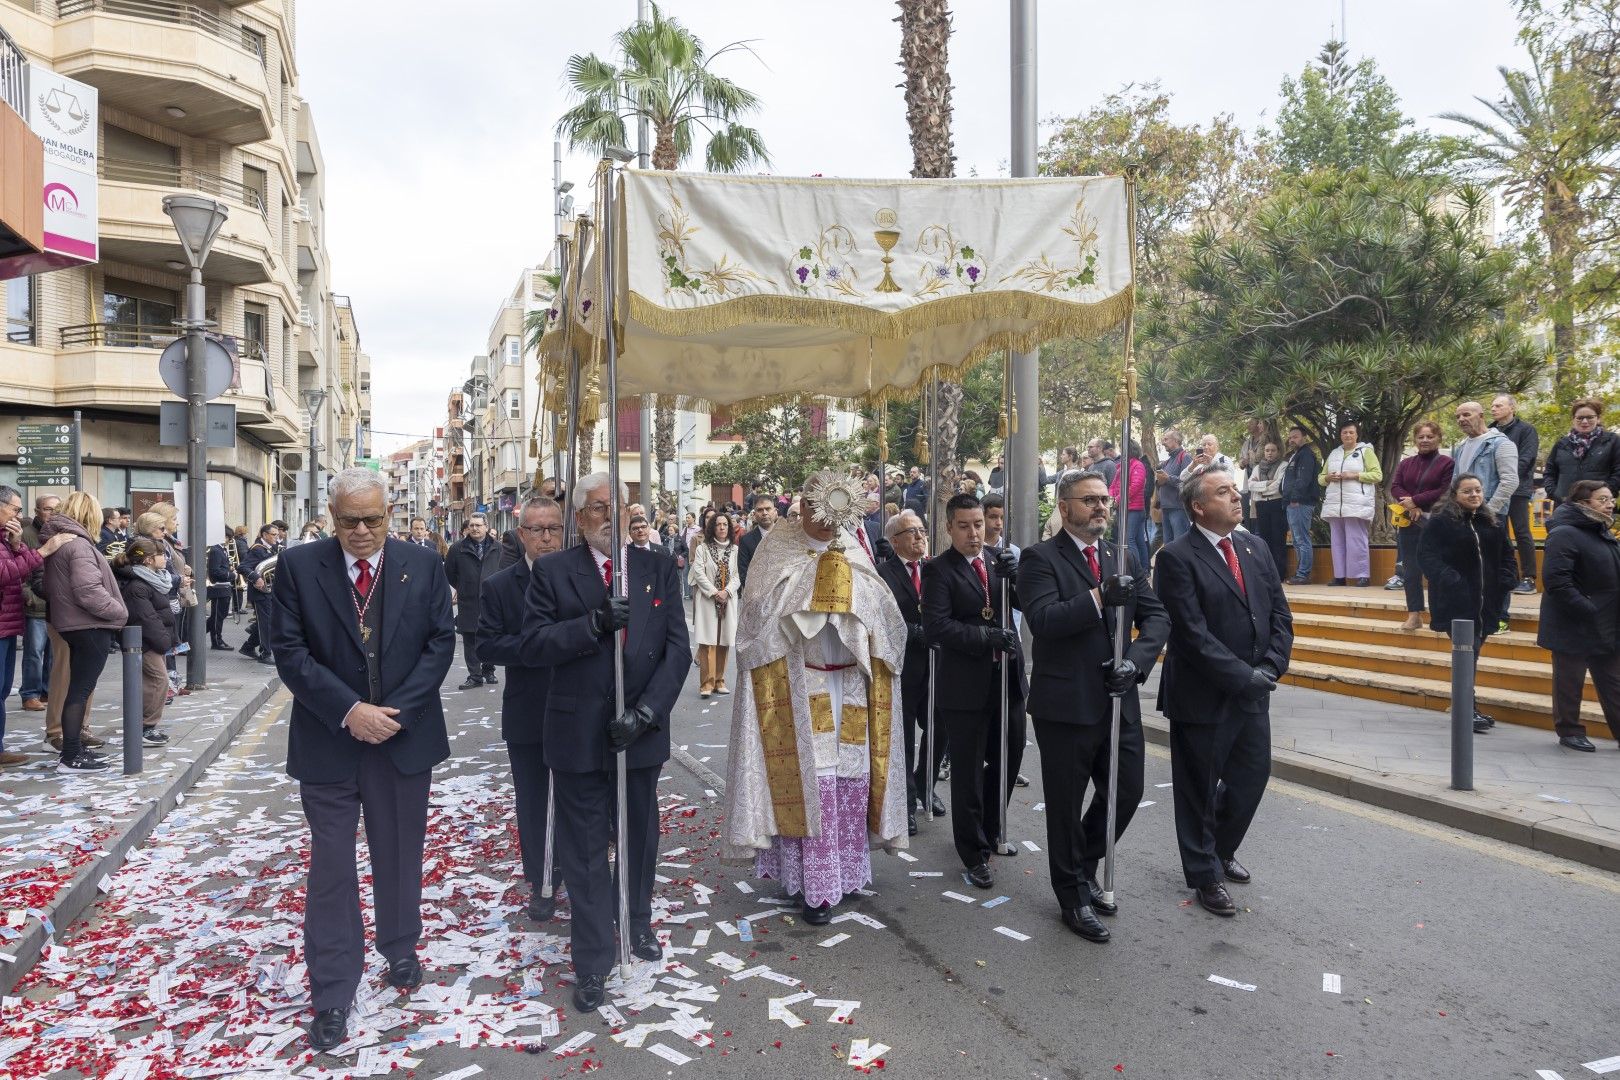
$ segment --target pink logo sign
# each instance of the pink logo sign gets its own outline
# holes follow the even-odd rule
[[[79,201],[77,196],[71,188],[61,182],[54,182],[45,186],[43,190],[44,203],[50,209],[56,212],[77,213],[79,209]]]

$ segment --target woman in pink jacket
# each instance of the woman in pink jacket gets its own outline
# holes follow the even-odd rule
[[[25,611],[22,589],[23,581],[42,565],[42,555],[27,546],[23,540],[20,519],[23,503],[21,493],[13,487],[0,484],[0,740],[3,740],[5,728],[5,703],[11,691],[18,644],[24,629]],[[30,759],[21,753],[4,752],[0,742],[0,767],[24,764]],[[48,553],[59,547],[61,542],[45,544],[40,551]]]
[[[127,624],[127,610],[110,565],[91,537],[100,529],[101,509],[94,497],[83,491],[73,493],[40,530],[42,540],[65,535],[63,544],[45,559],[44,588],[49,607],[49,624],[69,645],[70,678],[62,712],[63,738],[59,770],[73,772],[98,771],[108,768],[107,759],[84,748],[81,738],[89,697],[106,663],[114,637]]]
[[[1128,531],[1127,545],[1144,569],[1149,565],[1147,498],[1147,486],[1148,468],[1139,444],[1133,439],[1128,446]],[[1117,506],[1120,500],[1120,480],[1127,470],[1122,468],[1117,470],[1110,486],[1110,494]]]

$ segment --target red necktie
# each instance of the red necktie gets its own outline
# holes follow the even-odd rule
[[[613,591],[612,572],[612,560],[604,560],[602,571],[603,575],[604,583],[610,593]]]
[[[1083,549],[1091,572],[1094,579],[1100,583],[1101,579],[1100,566],[1095,546],[1088,546]]]
[[[911,581],[915,592],[920,599],[920,580],[919,565],[915,560],[907,564],[909,569]]]
[[[972,565],[980,581],[985,594],[986,606],[990,606],[990,596],[988,576],[982,558],[977,557],[972,561]]]
[[[1218,546],[1224,555],[1227,563],[1240,591],[1246,595],[1244,580],[1240,565],[1229,537],[1220,539]]]
[[[372,583],[372,577],[371,568],[368,561],[360,558],[355,564],[357,572],[354,584],[356,591],[362,599],[366,598]]]

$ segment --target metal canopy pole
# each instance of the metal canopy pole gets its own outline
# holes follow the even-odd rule
[[[1116,573],[1128,575],[1130,456],[1132,407],[1136,394],[1134,362],[1134,305],[1125,322],[1125,366],[1114,403],[1114,419],[1121,424],[1122,475],[1119,487],[1120,492]],[[1110,750],[1106,808],[1103,901],[1108,904],[1115,904],[1115,856],[1119,759],[1123,701],[1121,697],[1111,697]],[[1127,169],[1126,184],[1127,222],[1132,274],[1131,279],[1134,299],[1136,238],[1135,206],[1136,192],[1136,166]],[[1114,634],[1114,659],[1117,664],[1124,657],[1129,629],[1123,611],[1116,612]]]
[[[609,417],[618,418],[618,335],[616,325],[616,245],[619,241],[614,201],[616,174],[609,159],[604,159],[602,172],[604,213],[601,223],[601,264],[603,268],[603,326],[607,344],[605,389]],[[629,864],[626,750],[616,753],[618,943],[621,977],[628,980],[631,970],[628,882]],[[610,508],[610,557],[613,567],[613,594],[628,597],[627,569],[623,555],[621,521],[623,509],[619,456],[616,437],[610,443],[609,464]],[[622,632],[613,635],[614,717],[622,716],[625,706],[624,642]]]
[[[1013,354],[1011,365],[1020,417],[1009,435],[1007,460],[1016,459],[1030,467],[1021,473],[1015,501],[1010,481],[1007,486],[1006,533],[1025,548],[1039,541],[1038,494],[1040,435],[1039,350]],[[1010,117],[1011,139],[1010,172],[1013,177],[1037,176],[1037,49],[1036,0],[1010,0]],[[1015,502],[1020,513],[1013,514]]]
[[[924,399],[924,407],[920,408],[918,422],[923,431],[929,453],[929,482],[925,505],[930,557],[938,556],[941,532],[938,526],[940,502],[938,497],[939,471],[937,429],[937,403],[938,377],[929,380]],[[938,649],[930,645],[928,679],[928,708],[925,724],[927,793],[925,797],[928,818],[931,822],[936,816],[933,810],[935,787],[938,775],[938,763],[935,748],[935,710]]]
[[[1010,750],[1009,745],[1009,677],[1016,655],[1002,654],[999,687],[1000,692],[999,793],[997,851],[1003,857],[1014,852],[1007,840],[1007,826],[1009,795]],[[1003,528],[1000,551],[1010,551],[1013,498],[1013,468],[1014,456],[1011,450],[1011,436],[1016,430],[1013,408],[1012,364],[1010,355],[1004,358],[1004,414],[1007,419],[1009,437],[1003,455]],[[1002,581],[1000,601],[999,624],[1003,630],[1011,628],[1010,605],[1011,580]]]

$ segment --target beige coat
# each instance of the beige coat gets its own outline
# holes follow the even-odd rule
[[[722,548],[720,561],[716,560],[705,540],[699,539],[693,544],[689,559],[689,582],[693,588],[694,622],[693,644],[730,646],[734,644],[740,609],[737,593],[738,573],[737,546],[729,543]],[[713,600],[721,575],[721,560],[725,565],[725,577],[729,599],[722,617]]]

